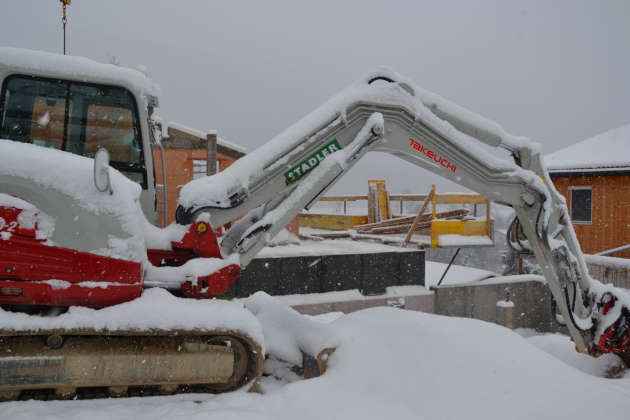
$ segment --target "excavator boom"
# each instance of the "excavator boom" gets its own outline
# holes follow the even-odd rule
[[[209,213],[210,219],[217,226],[244,214],[244,218],[228,231],[221,243],[222,255],[239,255],[241,267],[245,267],[266,243],[305,207],[309,207],[368,151],[386,152],[484,195],[490,199],[513,208],[528,247],[538,259],[559,311],[558,319],[563,319],[579,352],[589,352],[594,343],[596,303],[601,294],[599,286],[589,275],[563,198],[554,188],[543,163],[538,145],[525,138],[512,136],[495,123],[487,120],[418,87],[410,81],[391,71],[380,71],[365,76],[265,145],[238,161],[222,173],[194,181],[184,186],[180,195],[176,221],[182,224],[192,223],[199,214]],[[508,151],[513,160],[499,158],[492,148]]]

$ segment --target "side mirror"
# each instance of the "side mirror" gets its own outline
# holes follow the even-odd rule
[[[109,164],[110,160],[108,151],[104,148],[99,148],[96,153],[94,157],[94,181],[96,189],[101,192],[107,192],[107,191],[111,194],[113,194],[111,187],[109,171]]]

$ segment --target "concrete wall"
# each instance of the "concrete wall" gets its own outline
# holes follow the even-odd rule
[[[546,284],[539,281],[518,281],[520,282],[477,284],[468,285],[442,286],[433,289],[435,293],[434,308],[434,313],[444,315],[478,319],[496,323],[497,317],[497,301],[505,299],[506,293],[510,294],[510,299],[514,302],[513,315],[514,328],[533,328],[539,331],[548,332],[556,332],[562,330],[551,317],[551,296]]]
[[[316,315],[331,312],[339,312],[348,313],[368,308],[380,306],[385,306],[396,307],[404,309],[433,313],[434,297],[432,293],[421,294],[406,296],[381,298],[375,297],[367,299],[308,304],[292,305],[298,312],[309,315]]]
[[[318,293],[359,289],[365,295],[375,295],[384,294],[388,286],[424,285],[424,252],[419,250],[404,252],[372,253],[340,255],[308,256],[273,258],[255,258],[234,285],[229,289],[229,295],[237,297],[246,297],[255,292],[261,290],[271,295],[284,295]]]

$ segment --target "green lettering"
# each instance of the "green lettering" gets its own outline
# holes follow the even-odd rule
[[[287,185],[294,183],[300,179],[313,169],[319,165],[319,163],[329,155],[337,151],[343,149],[337,139],[333,139],[321,148],[292,167],[284,173],[285,181]]]

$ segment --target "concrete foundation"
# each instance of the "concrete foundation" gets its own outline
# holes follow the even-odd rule
[[[272,295],[310,294],[352,290],[359,290],[364,296],[377,296],[385,294],[387,287],[413,285],[424,286],[425,270],[425,253],[421,250],[411,250],[403,252],[389,252],[311,256],[307,255],[276,258],[255,258],[228,292],[230,296],[237,297],[246,297],[260,290]]]
[[[531,328],[543,332],[559,332],[564,330],[553,320],[551,312],[551,294],[546,284],[541,281],[529,280],[496,283],[491,280],[484,282],[466,285],[444,286],[433,288],[434,294],[434,312],[437,314],[477,319],[505,324],[506,319],[498,320],[497,302],[505,300],[507,293],[513,303],[511,325],[515,328]],[[501,317],[504,318],[505,311],[501,311]]]
[[[505,277],[467,284],[445,285],[427,290],[424,286],[424,251],[409,252],[388,252],[338,255],[298,256],[255,259],[231,291],[234,297],[246,297],[258,290],[262,290],[280,299],[301,313],[315,315],[330,312],[341,312],[346,313],[377,306],[387,306],[451,316],[472,318],[500,324],[510,328],[530,328],[542,332],[567,332],[553,320],[551,312],[551,295],[546,284],[537,276],[521,276],[512,278],[507,281]],[[510,302],[509,306],[505,304],[506,297]]]
[[[348,313],[372,307],[385,306],[432,313],[433,309],[434,298],[433,293],[423,290],[409,291],[410,294],[398,293],[390,288],[384,297],[370,297],[345,300],[342,298],[336,298],[332,293],[328,302],[306,303],[290,303],[292,307],[301,313],[309,315],[316,315],[329,312],[339,312]]]

